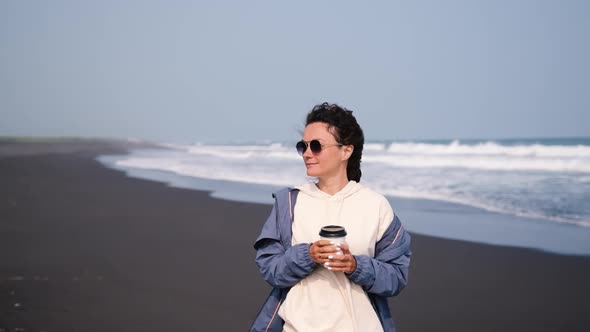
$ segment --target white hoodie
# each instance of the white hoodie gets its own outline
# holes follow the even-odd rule
[[[351,180],[342,190],[332,196],[323,192],[313,183],[308,183],[296,188],[300,190],[294,210],[294,221],[292,227],[292,244],[316,242],[319,238],[320,227],[328,225],[336,225],[345,226],[347,233],[346,241],[353,255],[366,255],[374,258],[375,244],[381,237],[393,219],[393,212],[387,200],[383,196]],[[284,331],[383,331],[380,322],[367,296],[362,287],[351,282],[344,273],[330,271],[320,265],[309,275],[291,288],[278,313],[285,322]]]

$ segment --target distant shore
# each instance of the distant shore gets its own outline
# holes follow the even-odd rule
[[[124,153],[131,148],[155,146],[150,143],[111,140],[65,139],[54,141],[23,141],[0,138],[0,321],[0,332],[22,328],[26,331],[246,331],[269,290],[256,269],[252,244],[269,212],[269,205],[233,202],[211,198],[207,192],[169,187],[162,183],[130,178],[123,173],[103,166],[95,159],[98,155]],[[398,331],[586,331],[590,325],[590,301],[590,257],[565,256],[524,249],[486,245],[424,236],[414,234],[409,286],[400,296],[390,300]]]

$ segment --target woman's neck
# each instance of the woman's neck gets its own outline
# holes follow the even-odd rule
[[[316,186],[322,191],[330,195],[333,195],[337,193],[341,190],[347,185],[349,181],[345,174],[342,176],[327,178],[320,178]]]

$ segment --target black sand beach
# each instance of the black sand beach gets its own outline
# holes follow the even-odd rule
[[[237,203],[210,198],[206,192],[172,188],[160,183],[130,178],[118,171],[106,168],[94,159],[99,154],[123,152],[136,145],[111,141],[56,141],[49,143],[0,141],[0,331],[247,331],[269,289],[256,270],[252,245],[270,209],[268,205]],[[493,246],[441,239],[413,234],[413,255],[408,289],[391,301],[399,331],[587,331],[590,323],[590,257],[563,256],[524,249]]]

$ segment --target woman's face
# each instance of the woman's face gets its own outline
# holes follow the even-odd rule
[[[322,144],[322,148],[321,152],[314,154],[308,146],[306,150],[303,154],[303,160],[306,166],[308,176],[320,178],[324,178],[336,176],[341,172],[346,173],[346,165],[352,151],[352,146],[339,146],[333,134],[328,129],[328,124],[321,122],[315,122],[306,126],[303,132],[303,140],[309,143],[311,140],[318,140]]]

